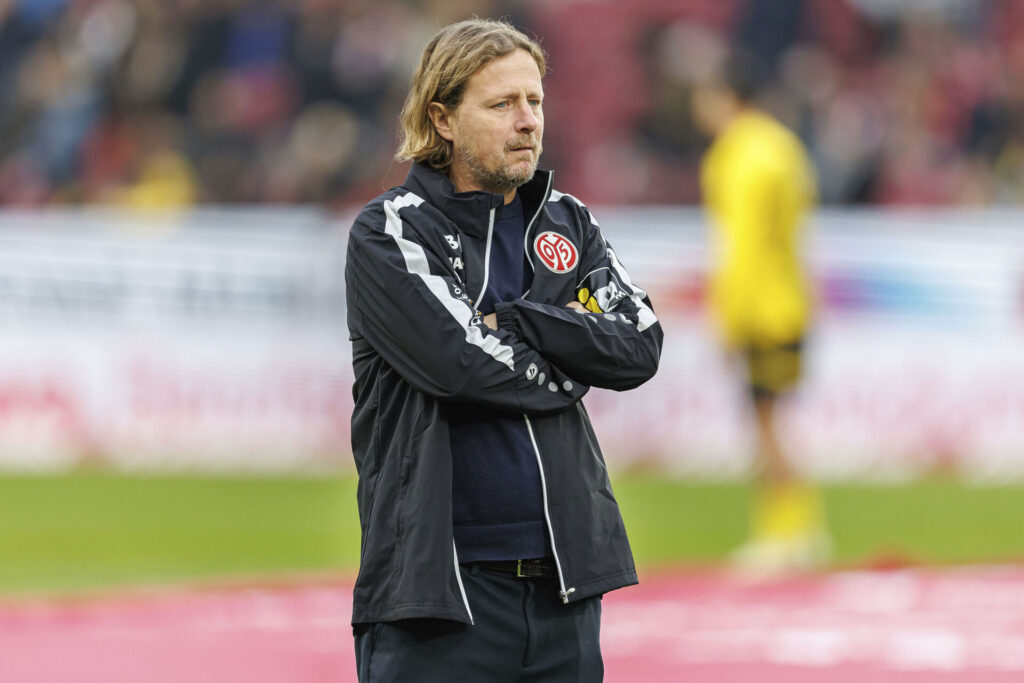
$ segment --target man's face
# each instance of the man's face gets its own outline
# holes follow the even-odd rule
[[[516,188],[532,178],[542,151],[543,117],[542,107],[543,91],[538,66],[530,54],[521,49],[485,64],[468,79],[460,104],[454,110],[436,111],[432,117],[439,133],[453,143],[454,156],[450,176],[457,191],[482,190],[505,195],[510,202]]]

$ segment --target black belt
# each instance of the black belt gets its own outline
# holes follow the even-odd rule
[[[541,558],[539,559],[530,559],[499,561],[490,561],[471,563],[485,570],[510,575],[520,578],[534,578],[547,579],[556,577],[556,568],[551,558]]]

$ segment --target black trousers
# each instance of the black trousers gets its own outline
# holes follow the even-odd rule
[[[559,600],[557,581],[552,579],[521,579],[473,567],[462,567],[462,578],[475,622],[473,626],[442,620],[425,619],[375,624],[356,628],[355,645],[359,683],[499,683],[595,683],[603,680],[603,664],[599,643],[601,599],[597,597],[566,605]]]

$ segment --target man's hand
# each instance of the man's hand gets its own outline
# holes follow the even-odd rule
[[[483,323],[491,329],[498,329],[496,318],[496,313],[492,313],[484,316],[483,319]]]
[[[588,313],[587,309],[579,302],[574,300],[565,305],[566,307],[581,313]]]

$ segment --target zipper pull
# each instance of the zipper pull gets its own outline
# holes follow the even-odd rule
[[[564,605],[569,603],[569,595],[574,592],[575,592],[576,588],[568,588],[567,590],[558,592]]]

